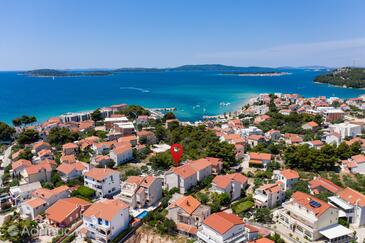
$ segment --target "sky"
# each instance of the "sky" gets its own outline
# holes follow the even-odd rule
[[[0,5],[0,70],[27,70],[41,68],[72,69],[136,67],[170,67],[188,64],[221,64],[243,66],[271,66],[269,67],[320,65],[332,67],[343,66],[365,66],[365,0],[223,0],[79,0],[63,0],[59,1],[45,0],[1,0]]]

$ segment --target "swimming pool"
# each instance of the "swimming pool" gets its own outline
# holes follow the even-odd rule
[[[136,216],[135,218],[137,218],[142,219],[148,215],[148,211],[145,210],[143,211]]]

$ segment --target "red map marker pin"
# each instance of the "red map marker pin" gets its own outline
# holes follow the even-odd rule
[[[178,166],[183,152],[183,146],[179,144],[173,144],[170,148],[170,152],[174,161],[175,161],[175,166]]]

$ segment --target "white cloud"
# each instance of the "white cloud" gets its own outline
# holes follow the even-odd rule
[[[310,65],[318,65],[337,66],[352,65],[355,60],[356,65],[365,66],[365,38],[356,38],[358,39],[326,41],[324,42],[302,43],[291,44],[256,50],[235,51],[207,53],[200,53],[195,57],[204,62],[221,62],[239,65],[246,65],[276,66],[289,65],[293,66]]]

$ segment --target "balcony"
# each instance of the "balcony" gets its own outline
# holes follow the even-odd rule
[[[245,242],[249,239],[247,239],[246,231],[245,233],[244,231],[237,234],[236,234],[225,240],[224,239],[224,243],[236,243]],[[197,235],[199,239],[200,239],[207,243],[216,243],[216,241],[215,240],[211,238],[206,234],[202,231],[198,231]]]

